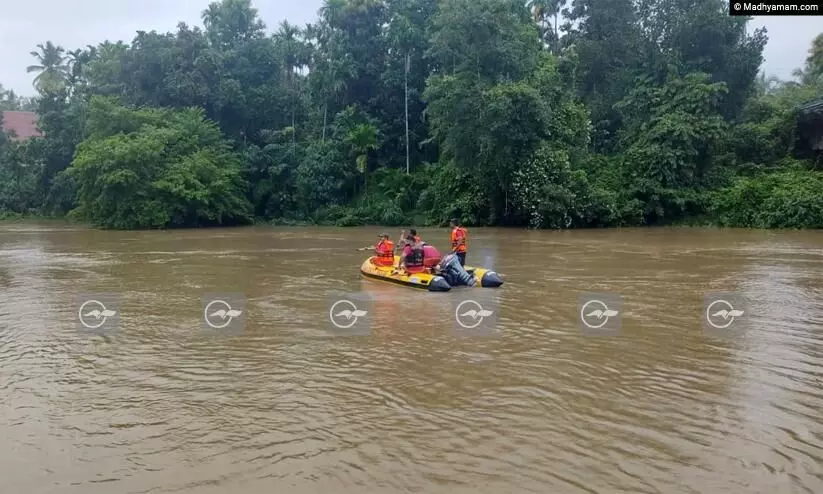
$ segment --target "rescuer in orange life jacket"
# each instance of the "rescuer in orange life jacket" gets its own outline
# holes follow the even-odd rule
[[[462,227],[457,219],[450,220],[451,234],[451,240],[452,250],[457,256],[461,266],[465,266],[467,250],[467,245],[468,233],[466,229]]]
[[[386,233],[382,233],[378,236],[380,240],[374,247],[375,254],[374,263],[381,266],[393,266],[394,262],[394,251],[395,247],[393,242],[390,240],[390,236]]]

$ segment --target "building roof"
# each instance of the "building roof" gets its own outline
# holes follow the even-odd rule
[[[37,126],[36,122],[37,118],[35,112],[11,111],[4,111],[2,114],[2,130],[10,134],[13,140],[25,140],[34,137],[42,137],[43,133]]]
[[[818,98],[800,106],[798,109],[801,114],[807,114],[820,113],[823,109],[823,98]]]

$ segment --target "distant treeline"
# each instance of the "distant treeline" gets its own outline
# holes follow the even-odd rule
[[[284,22],[270,35],[248,0],[224,0],[203,11],[203,28],[179,24],[176,33],[139,32],[130,43],[108,41],[69,52],[50,41],[38,46],[30,68],[39,96],[28,102],[0,90],[0,109],[34,109],[46,137],[15,144],[0,135],[0,212],[73,217],[101,227],[129,229],[241,224],[256,221],[402,225],[435,224],[456,216],[468,224],[563,228],[692,223],[738,226],[815,228],[823,226],[823,177],[819,152],[811,149],[808,136],[823,130],[823,115],[798,122],[798,106],[823,95],[823,34],[817,37],[794,81],[771,80],[760,73],[767,36],[763,29],[747,34],[747,18],[729,16],[726,0],[531,0],[326,0],[316,22],[301,28]]]

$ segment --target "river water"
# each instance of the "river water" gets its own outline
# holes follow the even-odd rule
[[[471,228],[469,264],[492,265],[506,281],[494,294],[497,336],[458,337],[449,306],[468,290],[432,294],[360,278],[358,267],[365,254],[354,249],[374,242],[377,229],[255,228],[144,232],[103,232],[57,223],[0,223],[0,491],[11,493],[470,493],[823,493],[823,233],[685,229],[643,229],[548,232]],[[373,316],[369,334],[345,337],[329,329],[328,304],[341,294],[369,294]],[[619,333],[602,334],[580,330],[581,292],[605,292],[622,298]],[[727,291],[747,302],[745,331],[714,334],[704,328],[705,295]],[[241,293],[245,300],[242,332],[226,334],[203,329],[204,293]],[[78,326],[78,301],[100,292],[119,299],[116,331],[88,333]],[[423,239],[446,248],[447,230],[420,230]]]

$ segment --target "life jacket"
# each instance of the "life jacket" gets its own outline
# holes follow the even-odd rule
[[[422,267],[424,264],[424,249],[421,245],[418,244],[414,245],[410,245],[411,249],[410,254],[406,256],[405,261],[405,265],[408,267]]]
[[[456,249],[456,252],[467,252],[467,246],[468,234],[466,229],[461,227],[456,227],[452,230],[451,235],[452,249]],[[460,238],[463,238],[465,242],[461,245],[458,245]]]
[[[373,261],[376,265],[389,266],[394,264],[394,243],[390,240],[381,240],[375,247],[377,254]]]

